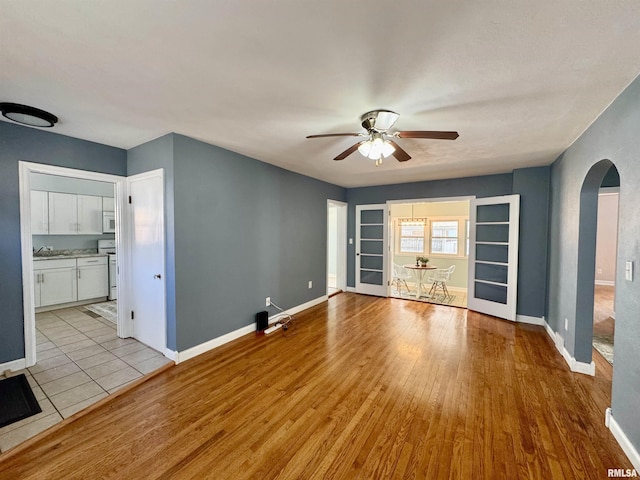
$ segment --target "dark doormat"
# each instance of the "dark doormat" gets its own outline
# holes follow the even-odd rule
[[[33,393],[25,375],[21,374],[7,379],[0,380],[0,428],[39,413],[42,411]]]

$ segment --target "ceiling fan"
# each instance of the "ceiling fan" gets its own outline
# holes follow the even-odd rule
[[[364,156],[376,161],[376,167],[382,163],[382,159],[392,155],[401,163],[408,160],[412,157],[391,138],[411,138],[434,139],[455,140],[459,136],[458,132],[452,131],[398,131],[391,133],[389,131],[399,117],[398,113],[381,109],[368,112],[361,116],[361,125],[368,133],[341,133],[310,135],[305,138],[316,138],[346,136],[357,136],[367,138],[355,144],[334,158],[334,160],[342,160],[357,150]]]

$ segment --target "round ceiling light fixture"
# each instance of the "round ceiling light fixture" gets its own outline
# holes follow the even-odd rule
[[[20,104],[2,102],[0,105],[0,111],[4,117],[15,122],[30,126],[49,128],[54,126],[54,124],[58,122],[58,118],[53,114],[37,108]]]

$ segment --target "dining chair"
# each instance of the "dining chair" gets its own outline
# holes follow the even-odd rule
[[[400,265],[393,263],[393,277],[392,284],[396,283],[395,284],[399,295],[401,292],[402,284],[407,290],[408,295],[411,291],[406,281],[408,279],[412,279],[412,273]]]
[[[439,288],[441,289],[446,299],[450,297],[448,290],[446,285],[455,269],[455,265],[451,265],[450,267],[442,269],[436,269],[432,271],[430,276],[428,280],[432,283],[431,287],[429,291],[429,296],[431,297],[435,296]]]

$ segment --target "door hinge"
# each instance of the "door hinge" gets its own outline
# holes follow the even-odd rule
[[[131,204],[132,202],[132,196],[128,196],[128,203]]]
[[[131,311],[131,320],[134,320],[134,311]]]

